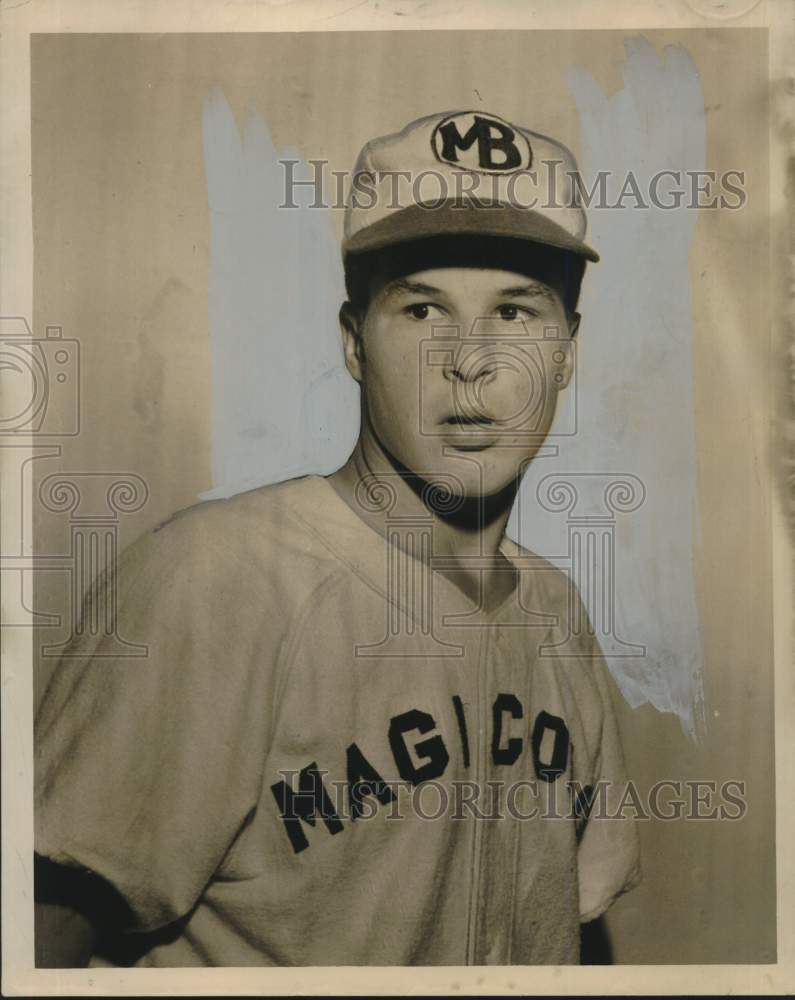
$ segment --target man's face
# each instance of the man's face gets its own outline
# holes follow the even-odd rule
[[[431,268],[395,278],[374,280],[367,314],[343,322],[346,360],[350,372],[361,384],[365,402],[363,433],[406,468],[427,480],[442,475],[457,477],[467,497],[491,495],[510,485],[540,448],[553,420],[558,391],[568,383],[571,373],[571,339],[579,318],[574,314],[568,317],[559,291],[544,281],[510,270],[455,266]]]

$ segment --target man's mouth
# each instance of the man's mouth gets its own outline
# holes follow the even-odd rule
[[[441,421],[441,425],[447,431],[443,433],[443,439],[447,445],[461,451],[483,451],[493,446],[497,441],[499,434],[497,422],[492,418],[482,414],[466,414],[456,413],[450,415]]]
[[[446,418],[443,422],[445,425],[464,427],[489,427],[494,425],[495,421],[491,418],[484,415],[469,415],[455,414]]]

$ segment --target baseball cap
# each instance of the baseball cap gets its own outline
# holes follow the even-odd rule
[[[398,132],[368,141],[357,159],[351,191],[346,208],[342,249],[344,257],[432,236],[475,235],[518,238],[572,252],[593,262],[600,256],[584,242],[587,215],[578,200],[574,181],[579,172],[573,155],[562,143],[483,111],[448,111],[417,119]]]

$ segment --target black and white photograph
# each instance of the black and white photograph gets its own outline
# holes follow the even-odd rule
[[[579,3],[552,11],[448,2],[211,4],[195,17],[61,3],[59,20],[34,0],[30,11],[0,10],[25,47],[27,72],[3,99],[4,225],[19,256],[4,254],[0,306],[0,458],[3,464],[4,938],[6,995],[413,993],[456,994],[790,992],[792,901],[781,895],[793,872],[787,778],[792,763],[791,434],[785,137],[793,101],[775,81],[791,4],[673,2],[640,24]]]

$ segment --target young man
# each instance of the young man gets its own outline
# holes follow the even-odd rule
[[[346,363],[362,392],[362,427],[354,453],[337,474],[294,480],[184,511],[131,546],[119,566],[118,633],[149,648],[145,660],[113,659],[101,634],[85,635],[58,669],[37,717],[38,958],[41,965],[80,964],[101,951],[116,962],[158,966],[496,964],[577,963],[580,921],[595,918],[638,879],[637,842],[631,822],[616,815],[625,781],[608,674],[592,631],[570,627],[584,615],[577,594],[558,570],[509,541],[503,534],[522,474],[543,443],[572,368],[571,341],[580,320],[575,308],[586,259],[599,259],[584,243],[585,215],[574,203],[554,204],[550,185],[576,169],[567,149],[486,113],[426,117],[365,147],[357,167],[357,190],[346,215],[345,262],[349,299],[340,311]],[[393,196],[398,173],[445,184],[446,197],[405,202]]]

